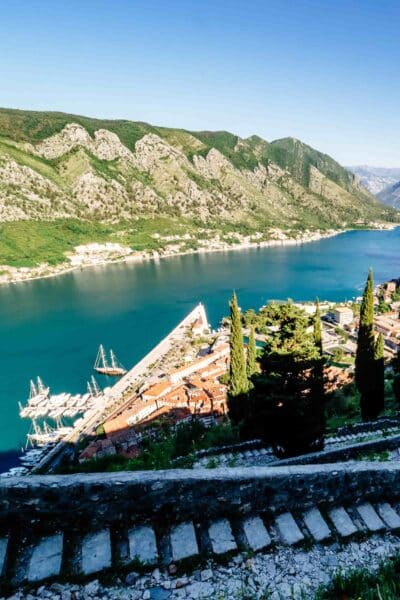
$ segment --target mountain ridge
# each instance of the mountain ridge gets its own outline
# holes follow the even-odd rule
[[[198,230],[210,227],[224,234],[240,229],[261,235],[264,240],[269,240],[277,228],[290,237],[295,232],[346,228],[398,221],[400,213],[383,205],[362,187],[358,179],[328,155],[320,152],[297,139],[288,137],[269,142],[255,134],[247,138],[225,131],[206,131],[194,132],[184,129],[159,127],[142,122],[97,119],[57,112],[24,111],[0,108],[0,222],[37,221],[49,222],[64,219],[75,219],[114,224],[145,218],[158,219],[162,216],[191,221]],[[0,264],[3,263],[0,244]]]

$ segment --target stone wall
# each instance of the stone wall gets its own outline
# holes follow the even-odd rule
[[[276,465],[283,466],[328,463],[335,463],[341,461],[346,461],[366,456],[371,453],[378,453],[387,450],[395,449],[400,447],[400,435],[396,435],[390,437],[377,439],[364,442],[360,442],[340,448],[329,449],[321,451],[285,459],[278,460],[270,465],[272,467]]]
[[[124,527],[137,523],[151,522],[161,528],[169,524],[189,520],[205,521],[223,516],[234,519],[247,514],[260,512],[272,515],[289,510],[298,510],[315,505],[321,506],[356,502],[362,499],[373,501],[384,499],[400,500],[400,465],[365,462],[356,464],[316,465],[217,469],[174,470],[159,472],[128,472],[104,474],[82,474],[63,476],[35,476],[5,480],[0,483],[0,529],[5,532],[16,527],[36,533],[50,533],[59,528],[80,532],[105,527]]]

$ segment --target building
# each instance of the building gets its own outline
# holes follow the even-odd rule
[[[207,367],[219,359],[229,355],[230,349],[228,344],[221,344],[215,351],[201,358],[198,358],[188,365],[173,370],[168,373],[169,381],[173,384],[177,384],[185,378]]]
[[[347,325],[353,322],[354,316],[352,309],[348,307],[336,307],[333,311],[333,316],[335,323],[341,326]]]

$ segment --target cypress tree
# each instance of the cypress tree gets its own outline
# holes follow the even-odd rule
[[[316,307],[313,326],[314,342],[322,357],[322,334],[321,319],[319,303],[318,297],[316,300]]]
[[[373,282],[372,271],[369,270],[368,276],[361,304],[357,347],[355,365],[355,379],[357,387],[360,393],[360,403],[361,413],[363,420],[375,419],[379,411],[378,404],[375,399],[376,379],[375,348],[374,323],[373,288]]]
[[[234,292],[229,304],[230,308],[231,327],[230,338],[230,396],[237,396],[247,391],[248,389],[248,383],[246,373],[246,367],[244,350],[243,345],[243,338],[241,320],[236,294]]]
[[[399,404],[400,404],[400,346],[399,344],[395,358],[393,360],[392,364],[394,377],[393,382],[393,391],[396,399]]]
[[[320,310],[318,297],[317,299],[313,325],[313,335],[315,347],[318,354],[312,374],[313,382],[311,389],[311,393],[313,409],[314,414],[319,424],[321,432],[324,432],[325,428],[325,420],[324,407],[325,397],[324,374],[324,364],[322,340],[322,331]]]
[[[379,333],[375,345],[375,365],[376,379],[375,400],[377,413],[376,416],[384,409],[384,395],[385,391],[384,368],[384,342],[383,338],[382,333]]]
[[[255,332],[255,328],[253,324],[250,327],[250,333],[248,341],[246,366],[247,376],[249,380],[256,371],[256,351]]]

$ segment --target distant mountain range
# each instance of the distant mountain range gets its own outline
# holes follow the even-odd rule
[[[400,180],[393,185],[389,186],[379,193],[377,196],[383,203],[387,205],[395,208],[400,209]]]
[[[382,202],[387,205],[400,208],[400,168],[371,167],[366,165],[356,166],[348,167],[349,171],[355,174],[360,180],[363,186],[378,198]]]
[[[387,187],[391,186],[400,181],[400,168],[373,167],[366,165],[362,165],[360,166],[351,166],[346,168],[350,171],[358,176],[363,186],[373,194],[376,195],[383,191]]]

